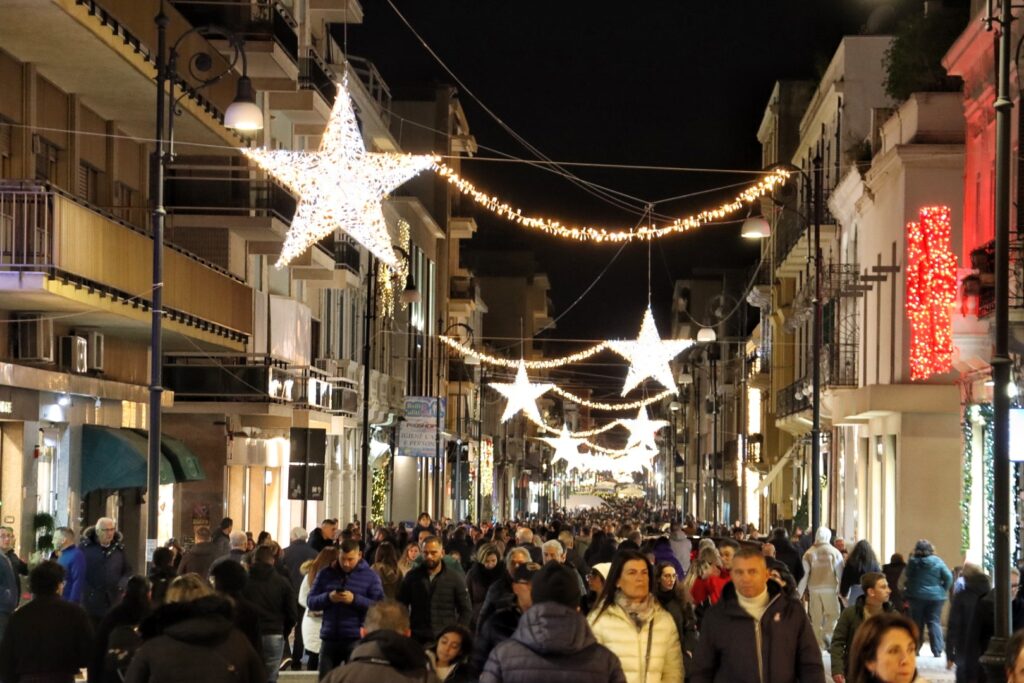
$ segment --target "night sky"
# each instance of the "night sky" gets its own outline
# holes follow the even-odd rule
[[[894,2],[884,0],[664,0],[590,1],[394,0],[400,12],[475,95],[523,137],[551,158],[560,161],[759,170],[761,150],[755,135],[775,80],[791,78],[818,79],[843,34],[860,32],[872,11]],[[462,173],[482,188],[527,211],[572,222],[630,227],[639,217],[592,197],[556,175],[521,164],[466,161]],[[639,243],[627,246],[596,287],[560,321],[551,336],[569,338],[634,337],[647,299],[647,247]],[[524,232],[486,213],[463,211],[475,215],[481,227],[469,248],[528,244],[550,276],[556,317],[561,314],[611,261],[619,246],[582,244]],[[452,81],[403,24],[386,0],[364,0],[365,23],[335,34],[351,54],[372,59],[391,88]],[[741,240],[737,224],[711,227],[655,243],[651,253],[654,309],[665,335],[672,280],[687,276],[691,267],[751,266],[756,260],[757,245]],[[578,176],[649,201],[753,180],[752,175],[568,168]],[[494,157],[489,147],[522,158],[533,158],[464,92],[459,95],[483,157]],[[675,216],[697,211],[738,191],[734,188],[656,206],[656,211]]]

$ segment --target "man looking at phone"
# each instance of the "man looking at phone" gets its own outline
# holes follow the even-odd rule
[[[369,608],[385,597],[380,579],[363,558],[357,541],[349,539],[341,543],[338,560],[318,573],[310,590],[306,606],[312,612],[322,612],[321,645],[319,665],[319,675],[321,679],[335,667],[344,663],[361,636],[360,631]]]

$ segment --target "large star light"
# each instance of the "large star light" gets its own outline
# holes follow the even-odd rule
[[[555,449],[555,451],[551,459],[552,464],[562,460],[566,461],[567,465],[567,469],[572,469],[578,466],[580,461],[579,445],[587,442],[585,439],[573,438],[570,431],[567,426],[563,424],[562,430],[557,437],[541,437],[540,439]]]
[[[651,309],[647,307],[638,337],[635,341],[609,341],[607,346],[630,362],[630,366],[621,395],[625,395],[648,377],[655,379],[665,387],[678,393],[669,362],[682,351],[693,344],[693,340],[662,340],[658,333]]]
[[[243,149],[242,153],[300,197],[296,211],[276,265],[282,267],[304,252],[312,245],[339,228],[364,246],[383,263],[394,267],[397,261],[382,211],[382,199],[400,185],[435,163],[434,156],[366,152],[346,83],[342,82],[318,152],[299,152],[287,150]]]
[[[536,403],[537,399],[552,388],[554,384],[538,383],[530,383],[526,371],[525,362],[521,360],[513,383],[490,383],[490,386],[506,397],[507,403],[501,421],[506,422],[518,413],[522,411],[535,422],[542,422]]]
[[[656,434],[660,429],[669,425],[667,421],[650,419],[646,407],[641,407],[638,412],[637,419],[620,419],[619,422],[628,429],[630,433],[624,450],[631,451],[636,448],[657,451],[658,449],[655,439]]]

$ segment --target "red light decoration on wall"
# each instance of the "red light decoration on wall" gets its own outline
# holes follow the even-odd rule
[[[911,332],[909,361],[912,380],[923,380],[935,374],[949,371],[952,366],[952,308],[957,298],[956,257],[950,249],[951,222],[949,209],[946,205],[920,208],[918,221],[907,224],[907,262],[906,310],[910,322]]]

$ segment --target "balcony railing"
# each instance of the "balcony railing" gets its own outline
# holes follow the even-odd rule
[[[314,90],[322,95],[328,103],[333,106],[337,93],[337,78],[328,64],[314,50],[309,50],[299,60],[300,75],[299,80],[300,89]]]
[[[273,180],[258,180],[245,177],[229,177],[228,173],[246,173],[246,169],[216,167],[212,168],[178,165],[178,174],[173,167],[166,180],[166,205],[170,214],[190,215],[252,215],[273,217],[290,224],[296,210],[297,202],[290,192]],[[191,175],[183,175],[186,170]]]
[[[173,353],[164,356],[164,380],[167,387],[173,390],[178,401],[187,402],[237,402],[282,404],[339,415],[354,415],[358,412],[359,397],[355,382],[343,377],[335,377],[313,367],[291,365],[286,361],[266,354]]]
[[[294,61],[298,61],[298,48],[297,23],[286,6],[280,2],[240,3],[185,2],[171,2],[179,12],[194,26],[213,24],[230,30],[247,42],[260,42],[274,40]]]
[[[43,272],[51,277],[80,284],[135,306],[149,307],[152,284],[149,264],[152,258],[152,239],[139,228],[103,212],[49,185],[26,182],[2,182],[0,186],[0,271]],[[246,339],[252,328],[252,290],[230,272],[168,243],[165,258],[164,312],[168,318],[210,331],[237,341]]]
[[[806,389],[809,385],[809,380],[805,378],[801,378],[776,393],[776,416],[783,417],[811,409],[810,398]]]
[[[995,305],[995,285],[994,278],[995,256],[995,245],[993,240],[971,251],[971,266],[976,270],[978,281],[978,318],[985,318],[993,314]],[[1008,304],[1011,309],[1024,309],[1024,240],[1018,237],[1010,239],[1009,248],[1009,279]]]
[[[837,387],[856,387],[858,383],[858,344],[854,342],[833,342],[824,345],[822,351],[822,382],[824,386]]]
[[[336,269],[343,269],[348,270],[356,275],[360,275],[360,268],[361,256],[358,248],[354,242],[348,237],[343,237],[337,238],[331,234],[320,243],[333,255]]]
[[[805,233],[810,240],[813,236],[814,214],[813,208],[801,201],[794,207],[787,207],[779,212],[776,224],[773,228],[774,256],[775,263],[782,263]],[[829,193],[825,191],[823,195],[822,225],[833,225],[837,223],[828,210]]]
[[[452,277],[450,283],[450,298],[454,300],[468,300],[472,301],[476,299],[477,287],[475,279],[471,277],[457,276],[459,277]]]

